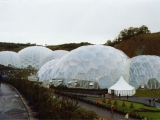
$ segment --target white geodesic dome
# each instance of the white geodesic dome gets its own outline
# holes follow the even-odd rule
[[[129,84],[137,88],[141,86],[146,86],[148,88],[152,89],[156,89],[160,88],[160,58],[159,56],[147,55],[142,55],[134,57],[131,60],[130,66],[129,77]]]
[[[95,81],[98,83],[100,88],[108,88],[114,84],[120,77],[125,75],[125,70],[127,62],[128,57],[121,51],[112,47],[108,46],[98,45],[91,45],[87,46],[83,46],[71,51],[57,62],[57,64],[53,72],[52,73],[54,77],[53,79],[58,80],[62,79],[64,85],[68,85],[68,81],[69,82],[73,80]]]
[[[18,53],[10,51],[4,51],[0,52],[0,64],[3,64],[1,65],[12,67],[21,68],[21,64]]]
[[[49,61],[55,59],[59,59],[68,53],[69,53],[69,51],[63,50],[56,50],[54,51],[47,56],[43,59],[42,64],[43,65]]]
[[[21,63],[21,67],[24,68],[31,67],[38,70],[42,65],[42,62],[45,57],[49,54],[52,53],[52,50],[49,49],[45,47],[39,46],[30,46],[32,47],[28,47],[23,49],[18,52],[18,53],[20,57]]]
[[[52,73],[52,71],[55,67],[55,66],[59,59],[55,59],[51,60],[43,65],[37,73],[38,79],[39,77],[39,81],[48,80],[52,80],[53,77],[51,73]]]

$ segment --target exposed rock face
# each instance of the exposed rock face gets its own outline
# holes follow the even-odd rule
[[[136,55],[142,55],[143,52],[145,48],[145,45],[142,45],[138,47],[135,52]]]

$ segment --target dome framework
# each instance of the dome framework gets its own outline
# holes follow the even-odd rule
[[[131,59],[129,75],[129,84],[130,84],[135,87],[137,88],[143,86],[148,88],[149,89],[159,89],[160,87],[160,57],[156,56],[146,55],[140,55],[142,56],[137,56]]]
[[[42,62],[45,57],[49,54],[52,53],[52,50],[49,49],[45,47],[37,46],[30,46],[32,47],[28,47],[23,49],[18,52],[19,56],[20,56],[21,64],[21,68],[32,68],[37,70],[40,69],[41,65],[42,67]]]
[[[112,47],[100,45],[90,45],[86,46],[83,46],[71,51],[61,59],[57,63],[54,70],[53,69],[52,73],[54,77],[53,80],[63,80],[63,84],[68,86],[75,87],[84,87],[82,88],[89,87],[91,83],[93,86],[91,87],[102,88],[108,88],[116,82],[120,77],[121,76],[125,75],[125,70],[126,64],[128,57],[122,52]]]
[[[52,52],[43,59],[42,64],[43,65],[49,61],[55,59],[60,59],[61,58],[68,53],[70,53],[68,51],[64,50],[56,50]]]
[[[51,81],[53,77],[51,73],[59,59],[54,59],[50,61],[43,65],[37,73],[37,75],[39,79],[39,81],[48,80],[50,80]]]
[[[0,53],[0,64],[3,64],[1,65],[12,67],[21,68],[21,64],[19,56],[16,52],[8,51],[3,51],[1,52]]]

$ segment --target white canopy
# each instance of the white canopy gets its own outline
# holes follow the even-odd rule
[[[130,85],[126,82],[122,76],[121,76],[119,80],[112,86],[108,89],[108,93],[112,94],[111,93],[113,90],[114,94],[114,95],[119,96],[120,93],[120,96],[128,96],[126,95],[131,96],[135,94],[135,88]]]

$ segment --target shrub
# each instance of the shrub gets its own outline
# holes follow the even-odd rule
[[[102,102],[105,103],[106,103],[105,97]]]
[[[98,99],[96,102],[97,105],[101,105],[100,101]]]
[[[130,108],[134,108],[133,103],[131,103]]]
[[[114,105],[118,105],[117,101],[115,99],[114,104]]]
[[[84,119],[88,120],[86,119],[91,120],[98,119],[97,113],[96,115],[95,112],[86,110],[82,108],[78,108],[74,113],[72,117],[71,116],[71,120],[75,120],[75,118],[79,119],[78,118]]]
[[[122,107],[126,107],[126,105],[124,101],[123,100]]]
[[[54,91],[55,93],[58,92],[47,88],[45,88],[43,87],[38,84],[31,82],[27,80],[15,79],[9,79],[5,81],[6,83],[10,84],[16,88],[17,88],[17,90],[21,92],[21,93],[29,102],[29,103],[37,113],[37,118],[42,119],[54,119],[59,120],[64,119],[68,119],[72,120],[77,119],[89,119],[91,120],[97,116],[97,115],[95,112],[91,111],[85,111],[85,113],[84,114],[84,110],[78,110],[80,107],[78,106],[78,102],[75,103],[75,102],[68,100],[68,94],[58,91],[59,94],[60,92],[62,96],[63,94],[62,100],[56,99],[54,99]],[[77,110],[79,111],[79,114],[81,114],[81,116],[76,116]],[[72,95],[69,97],[77,98],[77,95]]]
[[[109,104],[111,104],[111,100],[109,98],[108,103]]]

